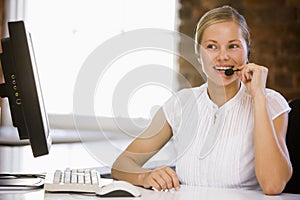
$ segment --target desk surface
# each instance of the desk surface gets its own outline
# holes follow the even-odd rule
[[[63,169],[67,167],[76,168],[83,168],[111,166],[117,157],[127,146],[134,138],[123,133],[111,131],[104,132],[88,131],[81,131],[80,136],[79,136],[77,131],[71,130],[60,130],[58,129],[52,130],[53,143],[51,147],[49,155],[34,158],[30,147],[26,141],[21,141],[17,145],[13,142],[19,141],[17,132],[11,129],[0,127],[0,173],[8,172],[23,173],[38,173],[50,171],[57,169]],[[155,155],[146,165],[148,167],[153,167],[165,164],[170,164],[173,159],[168,155],[175,155],[172,145],[167,145],[164,149]]]
[[[217,199],[228,200],[300,200],[300,195],[290,194],[283,194],[275,196],[269,196],[265,195],[259,191],[240,190],[226,189],[221,189],[207,188],[186,186],[182,186],[179,191],[171,192],[156,192],[151,190],[147,190],[142,188],[137,188],[142,192],[142,196],[138,198],[108,198],[111,199],[125,199],[140,200],[138,199],[147,200],[187,200],[194,199],[213,200]],[[78,200],[83,199],[102,199],[93,195],[89,195],[69,193],[45,193],[43,189],[38,190],[20,191],[0,191],[0,199],[11,200],[19,199],[26,200],[37,200],[41,199],[50,200],[62,199],[66,200],[70,200],[74,199]]]
[[[30,147],[28,146],[10,146],[0,145],[0,173],[6,172],[27,173],[37,173],[56,170],[54,169],[63,169],[66,167],[82,168],[99,167],[104,167],[102,160],[97,160],[94,154],[89,151],[82,143],[71,143],[67,144],[56,144],[52,146],[49,155],[37,158],[33,158]],[[203,199],[208,200],[213,199],[248,200],[300,200],[300,195],[286,194],[282,194],[278,196],[267,196],[258,191],[234,190],[206,188],[198,187],[182,186],[181,190],[174,192],[157,192],[140,188],[142,194],[142,198],[121,198],[124,199],[156,199],[169,200]],[[49,200],[62,199],[66,200],[73,199],[99,199],[99,197],[93,196],[87,196],[82,194],[66,193],[45,193],[43,189],[33,190],[0,190],[0,200],[10,200],[14,199],[31,200],[47,199]],[[167,160],[163,153],[152,162],[159,165]],[[97,141],[97,146],[104,147],[103,152],[107,152],[106,149],[107,142],[103,141]],[[120,148],[124,148],[129,141],[122,141],[117,142]],[[113,155],[114,160],[117,155]]]

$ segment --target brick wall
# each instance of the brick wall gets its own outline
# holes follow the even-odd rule
[[[269,71],[267,86],[276,90],[283,94],[286,99],[300,97],[300,0],[242,0],[244,1],[232,0],[179,0],[180,4],[179,15],[180,21],[178,29],[179,31],[192,37],[195,25],[199,18],[208,10],[223,5],[229,5],[237,9],[246,19],[251,31],[251,51],[250,62],[254,62],[268,67]],[[180,71],[189,81],[194,86],[202,84],[204,80],[189,63],[181,58],[179,58]],[[185,47],[181,43],[179,51],[188,50],[192,52],[190,47]],[[186,86],[180,85],[181,89]]]

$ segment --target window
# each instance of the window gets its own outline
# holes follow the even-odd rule
[[[7,20],[25,20],[27,28],[31,33],[46,107],[52,128],[74,128],[72,117],[73,111],[73,98],[75,85],[83,65],[91,53],[100,46],[111,39],[130,32],[148,28],[174,31],[176,27],[176,1],[142,0],[114,0],[110,1],[96,0],[20,0],[7,2]],[[154,81],[138,85],[129,93],[128,98],[117,99],[123,107],[119,110],[114,109],[112,104],[115,97],[116,89],[124,78],[143,67],[152,66],[168,68],[168,75],[177,69],[174,53],[155,48],[140,48],[128,50],[112,61],[105,71],[104,75],[99,78],[97,84],[90,87],[95,87],[94,100],[94,113],[81,113],[89,116],[95,114],[105,121],[108,128],[115,128],[114,119],[120,117],[123,124],[129,124],[122,118],[138,118],[138,127],[145,128],[150,118],[155,112],[171,95],[177,88],[177,76],[168,76],[169,83],[165,85]],[[11,124],[8,102],[4,98],[2,114],[2,124],[7,125]],[[85,115],[82,127],[98,127],[90,123]],[[104,53],[103,57],[108,56]],[[175,45],[175,41],[171,43]]]
[[[49,0],[45,1],[35,0],[26,1],[26,21],[32,35],[42,85],[43,93],[47,111],[51,114],[68,114],[72,113],[73,107],[73,98],[74,86],[82,65],[90,54],[100,45],[104,42],[123,33],[143,28],[157,28],[161,29],[174,30],[175,26],[175,18],[176,10],[175,1],[143,0],[115,0],[111,1],[87,0]],[[128,117],[126,114],[118,113],[118,116],[113,112],[112,103],[115,88],[121,79],[136,68],[148,65],[159,65],[168,67],[172,70],[175,64],[172,53],[165,52],[153,49],[142,49],[128,52],[112,62],[103,75],[98,81],[103,84],[96,86],[94,105],[96,115],[110,117]],[[151,112],[165,101],[171,94],[170,89],[162,87],[158,84],[155,83],[138,86],[135,91],[131,91],[130,98],[126,99],[122,102],[127,108],[129,117],[135,117],[149,118]]]

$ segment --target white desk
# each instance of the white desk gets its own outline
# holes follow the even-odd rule
[[[258,191],[239,190],[223,189],[204,188],[200,187],[182,186],[179,191],[171,192],[157,192],[150,190],[139,188],[143,196],[136,198],[103,198],[106,199],[117,199],[148,200],[191,200],[195,199],[212,200],[300,200],[300,195],[290,194],[284,194],[273,196],[268,196]],[[58,199],[68,200],[95,199],[102,199],[93,195],[76,194],[72,193],[45,193],[43,189],[38,190],[24,191],[0,191],[0,199],[11,200],[21,199],[24,200],[37,200],[41,199],[50,200],[54,200]]]
[[[66,130],[54,130],[52,133],[53,143],[51,147],[49,155],[34,158],[32,154],[30,146],[23,144],[28,144],[28,142],[20,141],[19,140],[16,132],[9,129],[4,129],[0,127],[0,173],[41,173],[58,169],[65,169],[66,167],[77,168],[86,168],[111,166],[117,157],[127,146],[134,138],[123,133],[110,131],[110,132],[101,133],[94,131],[83,131],[80,137],[76,131]],[[171,145],[168,144],[164,149],[152,158],[146,165],[148,167],[153,167],[165,164],[172,164],[168,155],[176,155]],[[14,142],[19,142],[17,147]]]
[[[66,144],[54,144],[51,148],[50,155],[34,158],[33,157],[29,146],[10,146],[0,145],[0,173],[8,172],[25,173],[38,173],[55,170],[56,169],[63,169],[67,167],[82,168],[98,167],[104,166],[96,158],[94,154],[89,152],[94,148],[88,149],[81,143],[70,143]],[[168,200],[180,200],[200,199],[207,200],[213,199],[222,200],[224,199],[233,200],[300,200],[300,195],[286,194],[282,194],[278,196],[268,196],[256,191],[234,190],[214,189],[210,188],[192,187],[182,186],[181,190],[174,192],[156,192],[140,188],[142,195],[140,198],[121,198],[124,199],[146,199],[151,200],[155,199]],[[43,199],[50,200],[61,199],[65,200],[74,199],[100,199],[100,197],[90,196],[80,194],[56,193],[45,193],[43,189],[37,189],[35,190],[0,190],[0,200],[13,200],[17,199],[24,200],[36,200]],[[152,163],[158,165],[166,159],[165,154],[161,154]],[[104,153],[107,141],[100,140],[95,143],[104,148]],[[129,141],[120,140],[122,141],[118,147],[122,149]],[[109,154],[113,157],[117,155]]]

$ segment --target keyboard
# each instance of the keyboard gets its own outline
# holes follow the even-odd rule
[[[78,192],[95,193],[98,189],[98,188],[102,186],[101,181],[100,174],[94,169],[73,169],[67,168],[64,170],[57,170],[53,173],[54,172],[47,173],[46,176],[44,185],[44,189],[47,191],[56,192],[64,192],[74,191]]]
[[[64,170],[57,170],[54,172],[48,172],[45,177],[44,186],[45,191],[50,192],[68,192],[89,193],[93,193],[99,196],[108,197],[138,197],[142,195],[137,188],[133,185],[127,182],[123,181],[115,181],[111,179],[107,179],[101,178],[100,173],[94,169],[73,169],[67,168]]]

